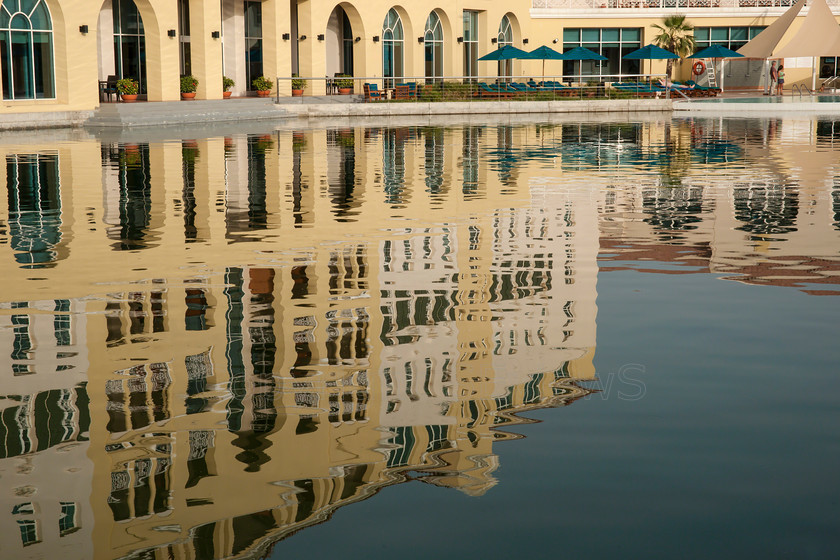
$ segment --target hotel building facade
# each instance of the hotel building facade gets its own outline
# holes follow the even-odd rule
[[[438,5],[374,0],[364,3],[306,0],[288,2],[276,0],[106,0],[102,3],[79,0],[1,0],[0,5],[0,88],[2,92],[0,114],[94,110],[102,101],[100,83],[110,76],[135,78],[148,102],[179,100],[179,76],[191,74],[198,78],[197,99],[222,99],[222,76],[234,79],[234,96],[253,95],[251,83],[258,76],[277,78],[279,95],[290,96],[292,74],[310,78],[307,96],[327,93],[327,77],[344,74],[369,80],[388,78],[427,79],[470,77],[483,78],[540,76],[542,61],[478,62],[480,57],[501,46],[509,44],[528,51],[545,44],[561,51],[581,44],[608,57],[605,63],[547,61],[545,75],[581,75],[587,79],[612,81],[607,76],[662,72],[665,64],[621,60],[623,55],[653,41],[663,17],[683,13],[694,27],[699,47],[717,44],[737,49],[784,13],[794,0],[516,0],[502,3],[483,0],[473,3],[447,0]],[[786,60],[788,82],[810,83],[813,70],[825,77],[838,74],[836,58]],[[761,87],[763,61],[747,60],[729,63],[725,82],[732,87]],[[677,73],[688,78],[691,65],[681,62]],[[827,1],[834,14],[840,13],[840,0]],[[791,29],[796,30],[807,11],[806,6]]]

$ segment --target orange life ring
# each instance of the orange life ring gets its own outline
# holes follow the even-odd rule
[[[692,70],[695,75],[699,75],[703,73],[706,69],[705,64],[701,61],[697,61],[692,65]]]

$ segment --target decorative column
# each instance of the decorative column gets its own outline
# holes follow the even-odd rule
[[[222,68],[221,5],[219,0],[190,0],[190,45],[192,74],[199,80],[196,99],[222,99]]]

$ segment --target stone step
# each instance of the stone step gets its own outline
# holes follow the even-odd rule
[[[238,100],[202,100],[144,103],[114,103],[102,104],[84,126],[91,128],[155,126],[193,122],[228,122],[233,121],[282,118],[289,116],[282,105],[275,104],[273,99],[250,98]]]

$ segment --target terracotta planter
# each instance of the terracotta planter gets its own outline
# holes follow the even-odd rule
[[[138,96],[138,94],[120,94],[122,100],[127,103],[131,103],[136,101]]]
[[[303,95],[303,90],[301,89],[292,89],[292,95],[295,97],[299,97]]]
[[[232,92],[228,91],[224,91],[223,94],[223,98],[225,99],[229,99],[231,96]]]
[[[195,98],[196,94],[195,92],[185,93],[181,92],[181,99],[184,100],[191,100]]]
[[[352,88],[339,88],[338,90],[340,95],[348,95],[352,93]]]
[[[260,97],[268,97],[270,94],[270,90],[257,90],[257,95]]]

